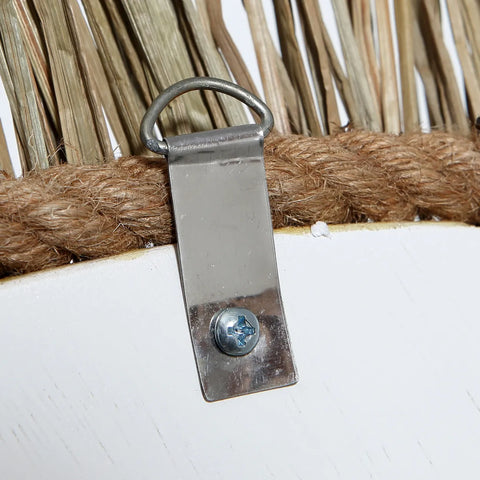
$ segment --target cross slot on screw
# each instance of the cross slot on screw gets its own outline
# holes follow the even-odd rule
[[[246,355],[253,350],[257,343],[259,338],[259,325],[258,320],[252,312],[246,309],[240,308],[227,308],[217,313],[212,319],[215,335],[215,340],[220,350],[229,355],[236,356]]]

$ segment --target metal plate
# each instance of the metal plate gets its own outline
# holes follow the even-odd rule
[[[178,242],[178,250],[187,312],[200,381],[206,400],[212,401],[293,384],[298,380],[292,355],[280,293],[263,159],[263,135],[260,127],[255,124],[180,136],[166,139],[169,151],[168,162]],[[254,349],[245,356],[228,356],[217,347],[211,325],[212,319],[217,312],[228,307],[246,308],[257,316],[260,327],[260,337]]]

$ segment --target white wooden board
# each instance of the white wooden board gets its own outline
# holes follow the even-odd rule
[[[211,404],[204,401],[198,383],[184,309],[174,248],[169,246],[27,276],[0,283],[0,480],[167,479],[476,479],[480,478],[480,327],[478,293],[480,229],[457,225],[415,224],[400,228],[333,230],[330,238],[315,238],[309,234],[276,233],[276,243],[282,290],[300,381],[296,386]]]

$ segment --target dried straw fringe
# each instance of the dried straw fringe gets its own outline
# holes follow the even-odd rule
[[[426,220],[434,217],[480,224],[480,153],[477,140],[445,133],[394,135],[354,131],[323,138],[311,138],[293,135],[268,137],[265,148],[267,177],[274,226],[307,225],[319,220],[335,223],[372,220],[379,221],[413,220],[417,215]],[[0,183],[0,238],[4,239],[0,244],[0,275],[20,274],[84,259],[97,258],[144,246],[148,243],[159,245],[175,241],[170,202],[168,178],[165,162],[143,157],[131,157],[100,166],[81,166],[63,165],[29,175],[22,180],[6,179]]]
[[[45,168],[66,162],[73,164],[100,164],[114,156],[104,111],[123,155],[143,155],[145,151],[138,137],[138,126],[147,107],[159,92],[176,81],[193,76],[213,76],[233,80],[255,93],[255,87],[223,20],[222,1],[216,0],[1,0],[0,5],[0,73],[11,107],[23,171]],[[468,134],[471,122],[480,114],[480,36],[476,27],[480,22],[480,3],[475,0],[447,0],[443,9],[439,0],[333,0],[327,1],[273,0],[280,50],[275,47],[261,1],[245,0],[243,4],[249,23],[266,101],[273,111],[278,132],[318,136],[338,133],[343,106],[352,128],[393,133],[418,131],[420,104],[425,99],[431,128]],[[203,94],[196,92],[178,98],[162,116],[162,132],[169,135],[245,123],[246,116],[239,102],[207,92]],[[450,24],[463,75],[458,86],[453,62],[444,40],[442,26]],[[342,51],[334,48],[334,37],[329,32],[327,6],[331,3]],[[0,168],[11,170],[11,164],[5,148],[1,147]],[[417,92],[415,70],[425,89]]]

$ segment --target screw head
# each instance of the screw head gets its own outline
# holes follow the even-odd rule
[[[240,356],[248,354],[257,344],[259,337],[259,323],[257,318],[250,310],[242,308],[231,307],[220,311],[215,314],[212,320],[212,324],[216,343],[219,348],[225,353],[232,356]]]

